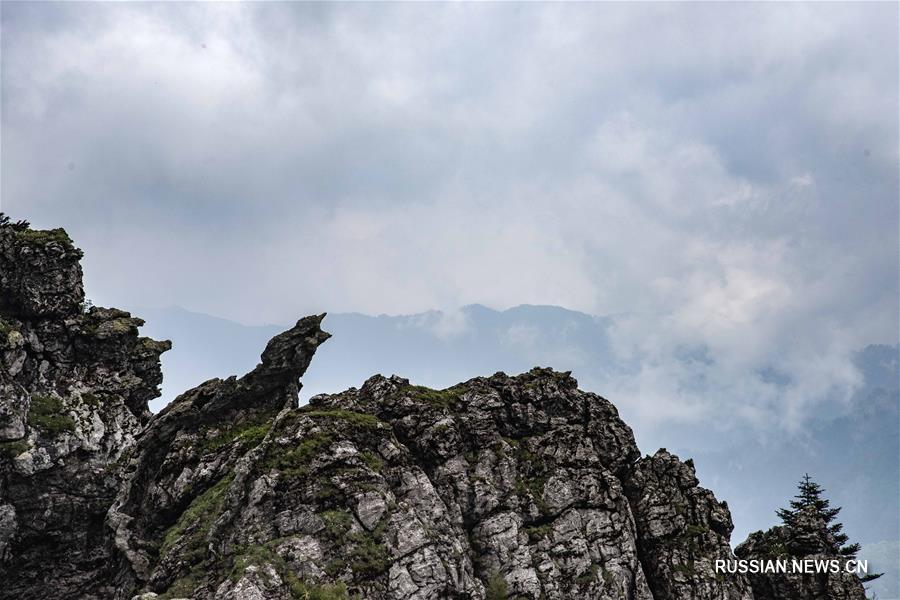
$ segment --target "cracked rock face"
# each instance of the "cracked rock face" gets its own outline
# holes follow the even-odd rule
[[[734,560],[729,541],[733,526],[727,504],[717,501],[712,492],[699,486],[692,461],[683,462],[662,448],[654,455],[643,458],[634,465],[624,485],[636,519],[641,560],[655,598],[714,600],[725,598],[732,600],[752,600],[749,583],[742,577],[716,577],[715,560]]]
[[[306,586],[327,584],[367,598],[485,597],[489,587],[497,586],[523,598],[569,598],[577,594],[600,598],[651,598],[639,561],[634,522],[617,473],[625,471],[638,454],[631,432],[605,399],[578,390],[575,381],[566,374],[537,369],[516,378],[498,374],[439,391],[414,386],[402,378],[374,376],[358,390],[314,398],[306,408],[287,406],[251,437],[238,419],[226,446],[199,452],[188,468],[173,469],[192,481],[178,489],[194,489],[192,500],[166,531],[150,535],[165,541],[134,570],[147,591],[201,597],[253,597],[247,589],[271,598],[288,598]],[[280,584],[263,592],[258,580],[266,568],[275,569]],[[154,464],[183,464],[180,453],[171,453]],[[137,448],[159,446],[145,437]],[[240,453],[240,458],[223,470],[218,467]],[[262,578],[272,587],[275,577]]]
[[[580,389],[570,374],[537,368],[516,377],[497,372],[440,391],[412,385],[407,379],[375,375],[358,389],[312,398],[308,406],[297,407],[299,380],[328,334],[320,328],[324,315],[306,317],[268,343],[256,368],[241,378],[214,379],[182,394],[159,414],[150,416],[147,406],[161,380],[159,357],[170,345],[138,336],[141,320],[115,308],[84,311],[79,252],[61,229],[45,232],[0,225],[0,580],[0,598],[177,598],[241,600],[429,599],[752,600],[810,599],[861,600],[859,579],[816,581],[747,579],[740,575],[714,574],[714,560],[732,558],[729,542],[733,524],[727,507],[699,485],[692,466],[663,450],[641,459],[631,431],[608,400]],[[737,553],[766,555],[791,533],[776,529],[748,540]]]
[[[39,598],[109,597],[113,590],[105,571],[111,554],[104,543],[106,535],[104,519],[121,482],[117,461],[150,417],[146,402],[156,396],[161,377],[159,355],[171,346],[137,335],[142,321],[121,310],[96,308],[83,312],[84,297],[79,260],[82,255],[61,229],[47,232],[0,227],[0,576],[2,597]]]
[[[251,410],[257,403],[240,404],[245,416],[220,419],[213,430],[187,426],[168,438],[183,440],[163,453],[155,432],[175,414],[190,414],[198,398],[236,390],[234,380],[210,382],[182,396],[150,426],[136,446],[135,473],[167,473],[163,476],[135,475],[126,490],[134,489],[136,480],[152,482],[130,497],[144,499],[146,507],[117,501],[118,544],[130,558],[128,587],[169,597],[240,598],[348,597],[379,598],[629,598],[749,598],[746,581],[684,576],[679,568],[647,569],[655,543],[641,543],[640,530],[652,521],[669,537],[707,527],[710,540],[669,559],[702,566],[726,552],[732,526],[727,509],[698,485],[691,468],[669,454],[641,460],[631,432],[608,401],[579,389],[569,374],[536,369],[514,378],[501,373],[439,391],[415,386],[400,377],[373,376],[360,389],[314,397],[306,408],[283,402]],[[679,518],[653,513],[653,501],[678,491],[686,512]],[[134,526],[149,511],[158,521],[154,529]],[[262,421],[249,415],[257,410],[266,416]],[[325,339],[314,332],[303,339]]]

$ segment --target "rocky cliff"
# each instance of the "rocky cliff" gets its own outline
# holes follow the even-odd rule
[[[8,225],[0,227],[0,578],[3,582],[0,596],[7,598],[76,598],[88,594],[108,597],[113,591],[107,570],[113,549],[107,542],[106,514],[121,485],[120,458],[151,418],[146,402],[156,396],[161,377],[159,357],[170,345],[138,336],[138,328],[143,322],[120,310],[95,308],[85,311],[79,251],[63,230],[39,231]]]
[[[320,327],[324,315],[307,317],[269,342],[257,367],[245,376],[211,380],[183,394],[152,418],[146,408],[160,381],[159,356],[169,344],[138,337],[141,321],[115,309],[84,308],[79,253],[62,230],[43,232],[5,224],[0,229],[0,568],[1,598],[80,598],[311,599],[344,598],[401,599],[456,598],[750,600],[757,598],[792,598],[783,586],[774,595],[754,596],[762,587],[741,574],[715,573],[714,561],[734,559],[729,543],[732,525],[728,507],[699,485],[692,466],[663,450],[642,459],[631,431],[608,400],[580,389],[570,374],[537,368],[516,377],[497,372],[440,391],[419,387],[402,378],[373,376],[358,389],[313,398],[307,406],[297,407],[299,380],[327,335]],[[857,598],[851,579],[847,585],[814,598]]]

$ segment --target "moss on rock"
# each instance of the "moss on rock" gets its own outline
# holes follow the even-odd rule
[[[204,439],[200,445],[201,451],[205,453],[212,453],[234,442],[239,442],[247,448],[255,447],[264,439],[271,426],[271,421],[266,417],[265,419],[258,419],[232,427],[220,430],[214,436]]]
[[[16,440],[10,441],[0,442],[0,456],[12,459],[18,456],[28,450],[30,446],[25,440]]]
[[[411,384],[401,388],[401,392],[407,394],[415,400],[440,408],[450,408],[454,402],[458,401],[465,386],[459,385],[440,390],[433,389],[426,387]]]
[[[206,556],[206,538],[212,525],[217,517],[221,514],[227,489],[233,478],[230,474],[222,479],[203,493],[195,498],[173,526],[166,530],[160,550],[160,557],[164,557],[178,545],[178,550],[181,557],[192,564],[198,562]]]
[[[27,418],[28,424],[51,435],[57,435],[64,431],[72,431],[76,428],[74,419],[64,413],[64,407],[60,399],[48,395],[36,394],[31,397]]]
[[[15,234],[20,241],[32,245],[38,245],[42,246],[51,243],[56,243],[61,245],[68,250],[74,250],[74,246],[72,241],[65,230],[61,228],[54,228],[56,229],[44,230],[25,229],[16,231]]]

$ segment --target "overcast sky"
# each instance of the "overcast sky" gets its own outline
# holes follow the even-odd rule
[[[898,7],[896,3],[615,4],[31,3],[2,2],[2,211],[44,227],[64,226],[85,251],[87,294],[100,305],[181,306],[247,323],[287,323],[314,310],[399,314],[480,303],[499,309],[524,303],[552,304],[615,318],[616,352],[641,359],[643,371],[616,391],[655,410],[657,398],[679,395],[685,362],[669,360],[684,348],[716,368],[703,370],[713,395],[763,396],[742,409],[752,422],[776,404],[790,423],[826,395],[849,398],[860,377],[848,361],[852,352],[869,343],[896,343],[898,332]],[[676,408],[703,414],[703,399],[692,398]],[[780,367],[760,380],[757,370],[773,363]]]

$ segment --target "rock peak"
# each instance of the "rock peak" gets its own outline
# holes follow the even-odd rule
[[[261,356],[261,363],[250,373],[245,378],[267,383],[273,386],[281,386],[292,381],[297,382],[307,369],[318,346],[331,337],[329,333],[322,330],[320,324],[327,314],[309,316],[298,320],[295,326],[273,337],[267,344]]]
[[[6,315],[31,317],[76,315],[81,312],[84,302],[84,294],[80,261],[83,255],[82,251],[76,248],[64,229],[36,230],[4,222],[0,227],[0,309]]]

